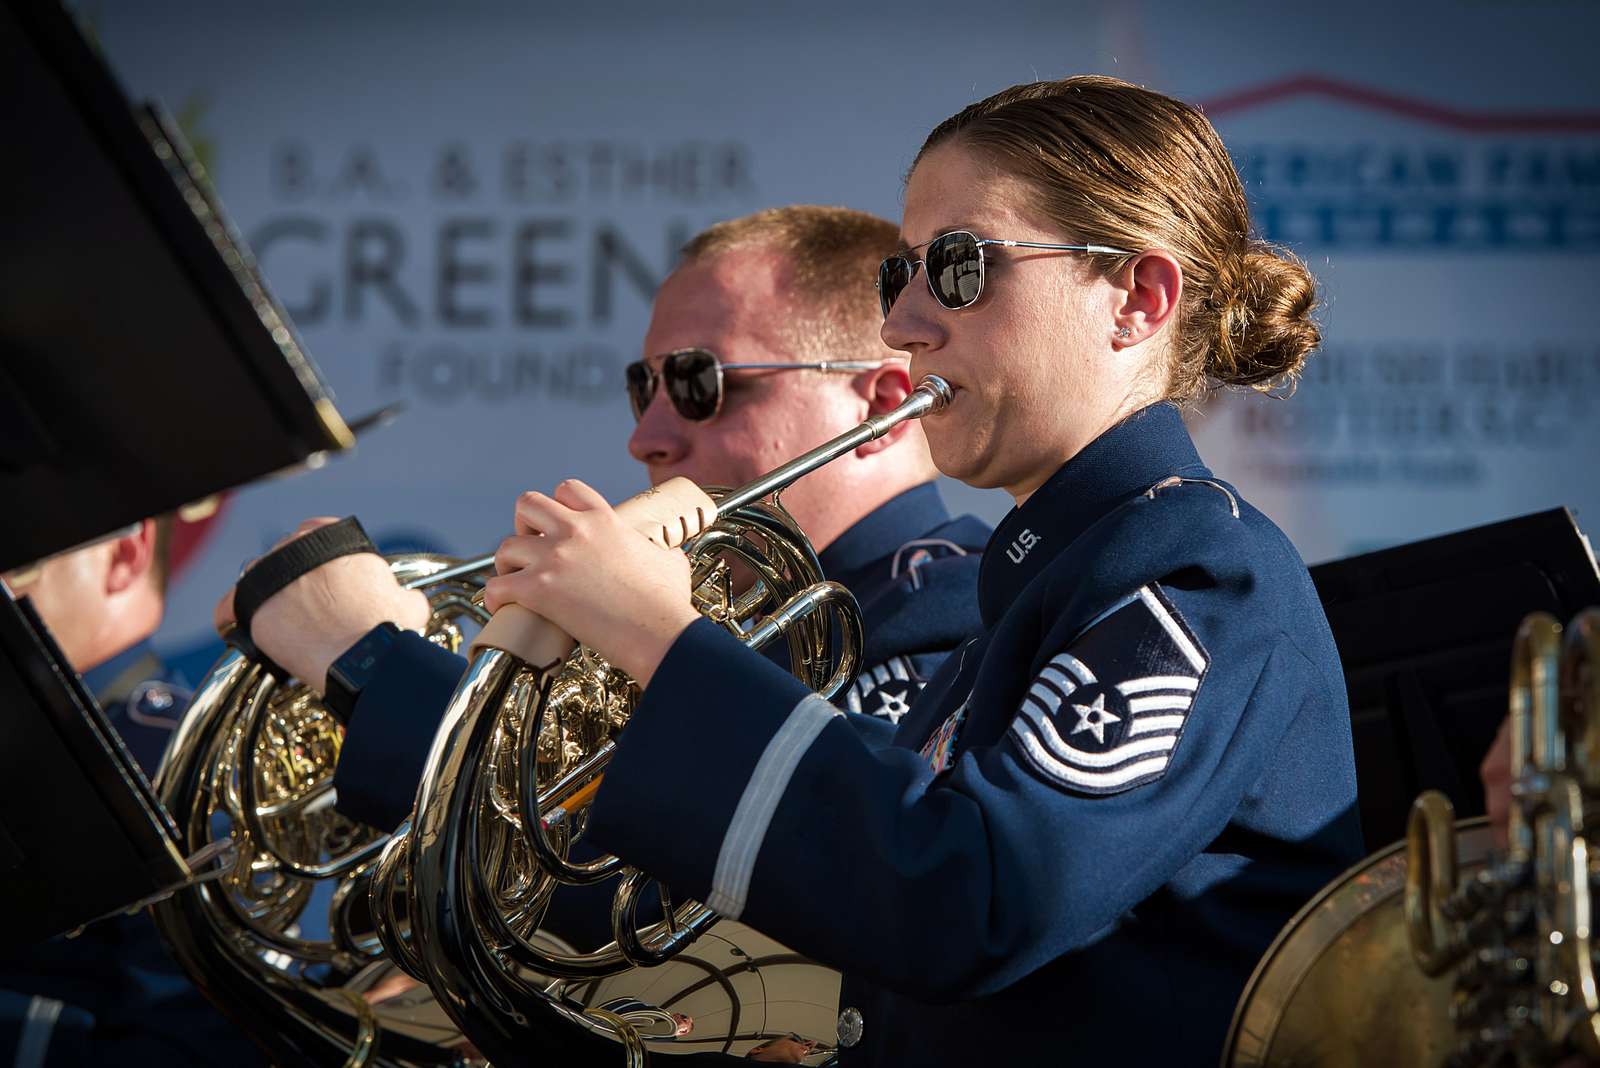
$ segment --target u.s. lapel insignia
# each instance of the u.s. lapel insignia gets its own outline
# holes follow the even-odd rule
[[[1151,583],[1107,613],[1040,670],[1022,702],[1009,732],[1030,765],[1046,780],[1078,793],[1115,794],[1161,778],[1166,772],[1209,665],[1209,656],[1159,587]]]

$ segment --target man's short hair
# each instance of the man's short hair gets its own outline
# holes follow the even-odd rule
[[[688,262],[743,248],[768,248],[782,255],[788,263],[793,299],[786,312],[793,318],[787,332],[797,358],[870,359],[884,355],[878,336],[883,319],[874,283],[880,262],[901,249],[897,225],[870,214],[838,206],[794,205],[768,209],[715,224],[691,239],[681,252]]]

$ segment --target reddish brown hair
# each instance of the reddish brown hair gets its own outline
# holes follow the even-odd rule
[[[794,205],[764,210],[715,224],[694,237],[682,250],[686,261],[714,256],[737,248],[760,247],[780,253],[786,262],[792,299],[790,332],[797,356],[806,355],[822,359],[869,359],[884,355],[879,337],[882,315],[873,284],[880,261],[900,250],[897,225],[874,215],[842,207]]]
[[[1215,383],[1266,389],[1291,384],[1321,336],[1311,314],[1316,303],[1316,281],[1297,257],[1251,236],[1247,202],[1237,173],[1214,128],[1196,107],[1144,88],[1102,75],[1016,85],[966,108],[932,130],[917,159],[944,142],[960,142],[1033,186],[1040,196],[1036,207],[1075,240],[1137,250],[1163,248],[1177,259],[1185,276],[1166,397],[1190,401]],[[1126,264],[1127,256],[1094,256],[1107,275]]]

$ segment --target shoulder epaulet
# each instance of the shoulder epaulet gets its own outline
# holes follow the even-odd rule
[[[1208,486],[1225,497],[1229,506],[1232,518],[1240,519],[1240,511],[1237,496],[1223,483],[1210,479],[1192,478],[1174,475],[1163,479],[1147,489],[1142,496],[1147,499],[1154,500],[1160,492],[1188,484]]]
[[[951,540],[940,538],[917,538],[903,544],[896,550],[891,561],[890,579],[898,579],[903,573],[909,578],[914,588],[921,588],[921,579],[918,572],[921,567],[936,559],[948,557],[964,557],[970,555],[968,549]]]

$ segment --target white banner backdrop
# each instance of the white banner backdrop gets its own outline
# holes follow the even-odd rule
[[[1311,562],[1565,503],[1596,522],[1600,363],[1590,295],[1600,258],[1600,84],[1591,61],[1600,10],[1593,2],[1328,5],[1291,16],[1277,4],[858,3],[614,3],[554,12],[532,4],[97,3],[78,4],[132,95],[158,99],[179,116],[348,417],[398,402],[404,413],[324,469],[236,493],[178,579],[162,644],[174,652],[207,640],[210,607],[246,559],[308,515],[357,513],[380,542],[480,553],[498,542],[516,492],[578,473],[615,499],[642,488],[642,471],[628,457],[621,366],[638,356],[651,294],[686,236],[718,219],[790,201],[845,204],[897,218],[901,177],[928,129],[965,104],[1012,82],[1088,71],[1120,75],[1206,105],[1239,163],[1263,233],[1296,249],[1324,281],[1326,346],[1292,402],[1230,398],[1194,419],[1204,456],[1283,525]],[[946,494],[956,508],[999,518],[1009,500],[955,486]]]

